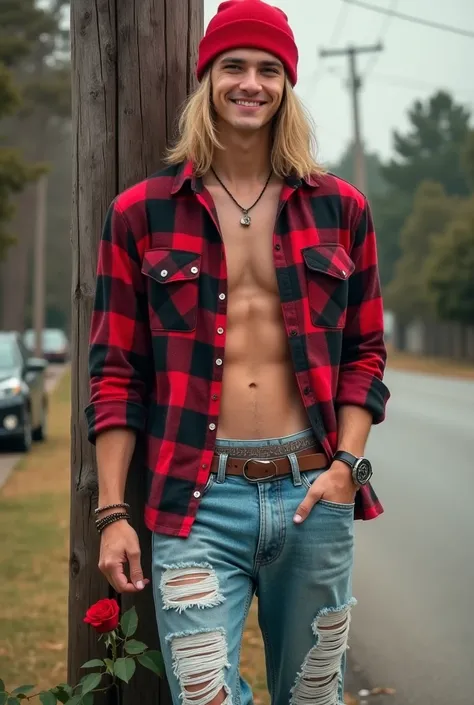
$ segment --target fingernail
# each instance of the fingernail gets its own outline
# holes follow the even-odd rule
[[[296,514],[293,519],[294,523],[298,524],[302,523],[303,519],[299,514]]]
[[[136,585],[139,590],[145,589],[144,588],[145,586],[143,581],[138,581]]]

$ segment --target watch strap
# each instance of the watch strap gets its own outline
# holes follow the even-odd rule
[[[337,461],[343,462],[348,465],[353,470],[359,458],[348,452],[344,451],[337,451],[334,456],[334,460]]]

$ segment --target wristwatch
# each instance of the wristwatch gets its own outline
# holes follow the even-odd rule
[[[353,481],[357,486],[364,486],[369,482],[373,474],[372,466],[369,460],[364,457],[357,457],[348,452],[342,451],[337,451],[334,456],[334,461],[339,461],[344,463],[350,467]]]

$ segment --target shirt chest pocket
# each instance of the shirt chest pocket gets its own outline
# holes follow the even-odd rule
[[[346,320],[349,285],[349,278],[354,271],[355,265],[343,246],[339,244],[325,244],[305,248],[302,252],[305,265],[305,272],[311,321],[314,326],[322,328],[337,329],[343,329]]]
[[[196,329],[199,289],[199,277],[201,265],[201,255],[197,253],[183,250],[157,248],[145,251],[141,271],[147,278],[147,289],[150,327],[152,331],[166,330],[171,331],[190,331]]]

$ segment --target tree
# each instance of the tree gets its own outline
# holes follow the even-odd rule
[[[366,152],[365,155],[367,178],[367,196],[371,199],[378,195],[386,193],[387,189],[387,185],[382,175],[382,163],[378,155],[374,152]],[[330,166],[330,170],[342,178],[350,182],[354,181],[354,155],[353,144],[349,143],[338,163]]]
[[[397,313],[401,319],[407,321],[419,315],[425,314],[431,310],[431,301],[428,295],[423,272],[426,260],[430,253],[433,238],[445,232],[454,215],[459,199],[449,198],[441,185],[433,182],[423,182],[415,193],[413,210],[401,232],[401,256],[396,265],[394,279],[387,288],[385,296],[386,305]]]
[[[16,150],[0,147],[0,259],[3,259],[7,248],[14,240],[5,227],[6,223],[10,220],[14,213],[14,209],[11,199],[11,195],[22,190],[27,182],[35,178],[37,172],[26,165]],[[14,41],[9,37],[0,33],[0,118],[4,117],[15,110],[20,105],[20,98],[18,92],[14,87],[13,78],[9,67],[16,57],[23,55],[27,50],[28,44],[26,38],[22,41]]]
[[[25,160],[32,162],[48,162],[53,148],[60,140],[66,122],[70,121],[70,93],[69,60],[67,51],[68,33],[62,24],[64,9],[67,4],[64,0],[53,0],[40,6],[35,0],[2,0],[0,7],[0,33],[9,48],[17,47],[18,53],[12,53],[9,67],[21,92],[22,104],[19,110],[10,118],[4,122],[3,131],[10,146],[20,151]],[[29,280],[32,237],[34,232],[36,205],[36,189],[29,186],[17,199],[17,214],[11,225],[17,238],[14,247],[10,248],[0,274],[1,286],[0,298],[2,302],[0,321],[3,327],[21,329],[24,323]],[[14,289],[17,295],[13,299],[7,295]]]
[[[474,325],[474,195],[463,204],[457,216],[450,224],[445,233],[433,239],[431,254],[426,263],[426,276],[425,280],[428,291],[432,298],[437,315],[442,319],[459,322],[468,325]]]
[[[396,157],[381,169],[386,181],[395,188],[407,194],[413,194],[423,180],[429,179],[442,185],[448,195],[468,195],[469,188],[460,157],[469,133],[470,112],[463,106],[455,104],[452,98],[448,93],[441,91],[429,98],[425,104],[417,100],[408,114],[411,130],[404,136],[399,131],[394,131],[394,145]]]
[[[447,195],[465,196],[470,192],[469,181],[461,156],[464,150],[470,131],[469,127],[470,113],[464,106],[456,104],[448,93],[439,91],[425,102],[416,101],[408,114],[409,128],[406,134],[396,131],[394,135],[394,146],[395,156],[381,168],[382,177],[388,185],[387,193],[374,196],[373,209],[378,236],[380,267],[382,283],[385,287],[393,278],[395,264],[401,255],[400,242],[402,229],[413,208],[413,197],[422,182],[428,180],[439,183]]]

